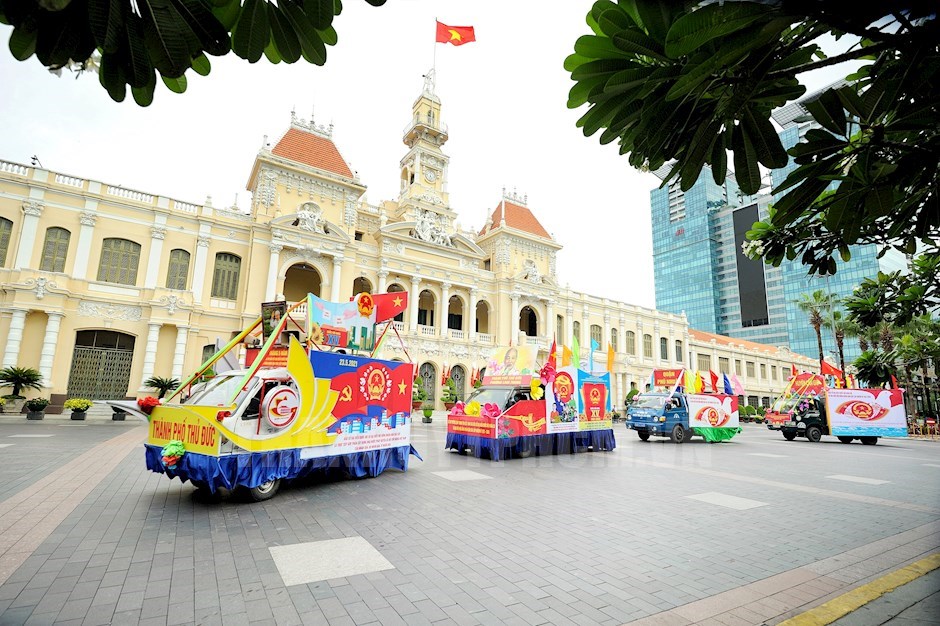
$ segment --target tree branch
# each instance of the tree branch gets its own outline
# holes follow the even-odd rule
[[[782,70],[771,72],[766,76],[770,78],[791,77],[797,74],[822,68],[848,61],[857,59],[877,53],[881,52],[894,46],[887,43],[881,43],[876,45],[861,48],[821,60],[807,63]]]

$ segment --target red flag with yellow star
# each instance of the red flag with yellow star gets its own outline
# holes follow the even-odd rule
[[[438,21],[436,24],[436,42],[441,43],[450,43],[456,46],[475,41],[475,35],[473,26],[449,26]]]
[[[408,293],[403,291],[401,292],[393,292],[381,294],[373,294],[372,299],[375,306],[376,323],[380,323],[392,319],[402,312],[407,308],[408,300]]]

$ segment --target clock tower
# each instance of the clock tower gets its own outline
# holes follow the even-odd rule
[[[437,231],[453,232],[453,224],[456,214],[450,209],[447,188],[448,157],[441,150],[448,137],[447,127],[441,122],[441,102],[434,92],[434,69],[424,76],[424,86],[421,93],[414,103],[412,117],[404,132],[403,141],[409,149],[400,162],[400,192],[396,217],[402,220],[434,225]]]

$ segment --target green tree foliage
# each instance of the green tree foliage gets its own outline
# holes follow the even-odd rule
[[[163,398],[167,392],[174,390],[180,385],[180,381],[176,378],[163,377],[153,376],[144,381],[144,386],[155,389],[159,392],[158,398]]]
[[[186,71],[190,69],[203,77],[210,72],[211,66],[207,56],[223,56],[231,52],[253,64],[263,56],[273,63],[293,63],[301,59],[320,66],[326,62],[326,47],[337,44],[337,34],[332,25],[333,19],[343,8],[340,0],[152,0],[0,0],[0,22],[14,26],[8,47],[16,59],[23,61],[35,56],[41,64],[53,70],[76,64],[83,69],[91,69],[93,52],[100,53],[99,80],[114,101],[123,102],[128,86],[137,104],[147,107],[152,101],[158,78],[173,92],[182,93],[187,87]],[[387,0],[365,0],[371,5],[380,6]]]
[[[689,189],[708,164],[717,183],[723,183],[730,153],[736,180],[744,194],[754,194],[760,186],[760,167],[777,168],[787,165],[789,153],[798,166],[774,192],[785,192],[772,209],[768,222],[758,222],[748,234],[755,253],[774,265],[799,256],[812,273],[835,273],[835,253],[848,260],[850,244],[873,243],[914,253],[917,241],[935,242],[940,228],[938,181],[940,177],[940,54],[937,44],[940,39],[935,3],[917,0],[900,3],[856,3],[849,12],[836,4],[804,1],[667,3],[651,0],[596,1],[586,19],[593,33],[579,38],[565,65],[575,83],[569,94],[569,108],[590,107],[577,123],[588,137],[600,131],[601,144],[617,141],[633,167],[655,169],[673,163],[664,185],[677,176],[683,190]],[[819,126],[787,153],[770,121],[771,111],[806,94],[798,74],[860,58],[868,61],[847,85],[831,87],[805,106]],[[846,52],[828,59],[816,41],[825,33],[856,36],[859,42]],[[834,181],[839,187],[824,193]]]
[[[22,398],[20,392],[24,389],[30,389],[41,390],[42,374],[37,370],[32,368],[18,367],[7,367],[0,370],[0,386],[9,387],[13,387],[11,397],[18,398]]]

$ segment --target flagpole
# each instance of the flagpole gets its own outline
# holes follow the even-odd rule
[[[438,43],[437,40],[437,26],[438,20],[435,16],[435,35],[434,46],[432,56],[432,72],[436,78],[436,52]]]

